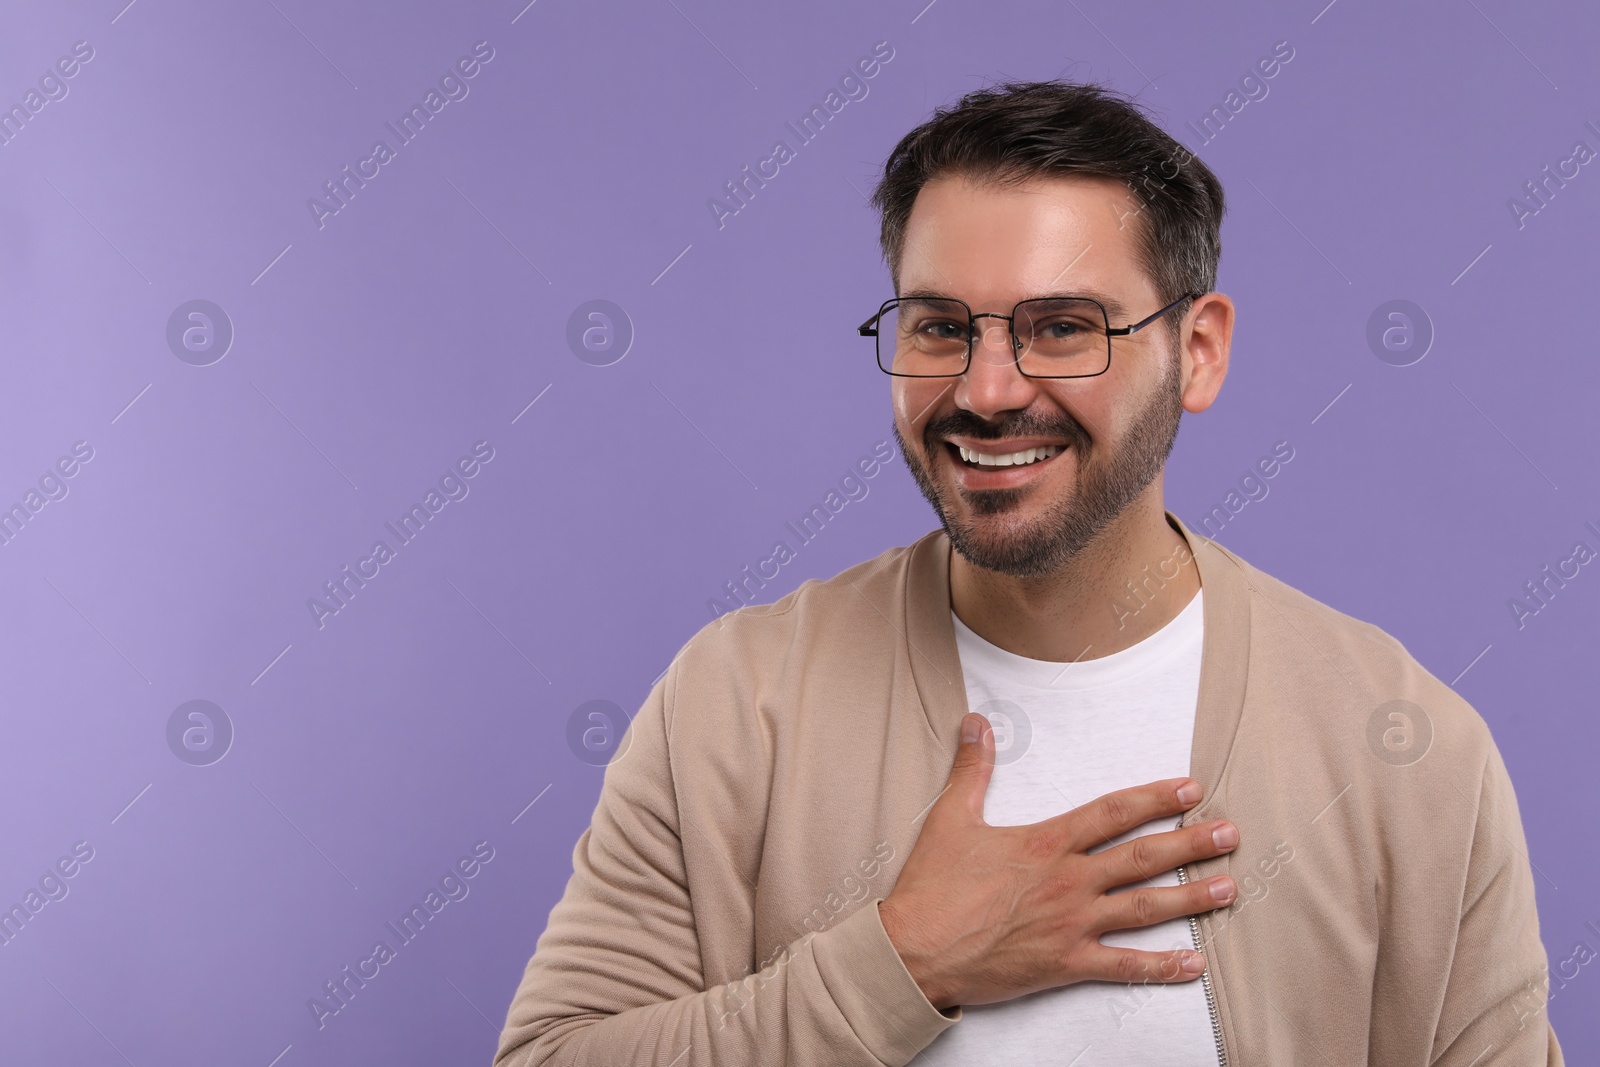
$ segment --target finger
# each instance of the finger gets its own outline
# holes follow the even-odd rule
[[[962,732],[945,792],[939,799],[940,806],[952,804],[973,819],[981,821],[985,795],[994,767],[994,744],[992,728],[984,715],[969,712],[962,718]]]
[[[1095,854],[1102,865],[1103,888],[1143,881],[1192,861],[1218,856],[1233,850],[1239,842],[1238,828],[1224,820],[1215,820],[1194,826],[1145,835]]]
[[[1082,852],[1095,845],[1108,841],[1133,828],[1153,819],[1186,811],[1201,799],[1203,789],[1190,778],[1164,780],[1110,792],[1088,803],[1045,821],[1064,832],[1066,845],[1071,851]]]
[[[1201,954],[1191,950],[1147,951],[1100,945],[1098,949],[1087,956],[1088,978],[1127,983],[1155,983],[1166,984],[1193,980],[1205,970],[1206,960]]]
[[[1110,894],[1102,898],[1101,906],[1094,923],[1095,932],[1146,927],[1168,920],[1212,911],[1231,903],[1237,894],[1237,885],[1231,877],[1222,875],[1205,880],[1172,887],[1151,887]]]

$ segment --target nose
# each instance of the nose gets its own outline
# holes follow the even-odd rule
[[[1016,362],[1011,330],[1005,322],[986,324],[975,334],[972,358],[965,374],[961,376],[954,400],[959,405],[985,418],[991,418],[1000,412],[1027,407],[1038,391],[1035,383],[1020,372]]]
[[[974,359],[989,360],[998,364],[1014,362],[1013,355],[1013,345],[1009,326],[1002,324],[991,324],[982,328],[975,340]]]

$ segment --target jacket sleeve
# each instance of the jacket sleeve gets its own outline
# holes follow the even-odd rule
[[[1477,799],[1478,808],[1456,940],[1434,1043],[1433,1067],[1528,1067],[1533,1064],[1564,1067],[1564,1059],[1546,1011],[1548,991],[1547,955],[1540,938],[1531,863],[1511,779],[1496,746],[1491,741]]]
[[[823,932],[798,937],[762,971],[707,988],[682,843],[685,832],[726,841],[725,828],[681,826],[669,748],[678,660],[647,698],[606,771],[594,816],[573,850],[573,872],[538,941],[510,1006],[493,1067],[617,1067],[734,1067],[826,1067],[904,1065],[961,1015],[958,1007],[941,1013],[923,996],[886,935],[874,898]],[[751,911],[718,921],[749,924]],[[745,818],[743,812],[727,811],[728,820]],[[678,758],[693,761],[693,750]]]

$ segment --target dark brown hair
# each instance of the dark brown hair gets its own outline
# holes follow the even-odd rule
[[[1078,175],[1110,178],[1126,183],[1141,205],[1133,215],[1139,260],[1164,305],[1186,292],[1206,293],[1214,290],[1220,253],[1220,226],[1225,207],[1222,185],[1206,164],[1152,122],[1128,96],[1098,85],[1049,81],[1003,83],[966,94],[954,106],[937,109],[930,119],[904,136],[891,152],[870,202],[882,215],[880,243],[898,293],[906,224],[919,191],[931,178],[958,174],[1009,185],[1041,176]],[[1179,335],[1182,314],[1174,313],[1165,319],[1175,344]]]

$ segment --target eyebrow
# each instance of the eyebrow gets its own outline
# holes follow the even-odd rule
[[[1094,290],[1082,290],[1078,291],[1052,291],[1025,298],[1032,299],[1089,298],[1099,302],[1105,309],[1109,317],[1115,320],[1126,319],[1130,316],[1125,305],[1109,294]],[[955,299],[948,294],[928,289],[916,289],[899,294],[899,299],[922,298]]]

